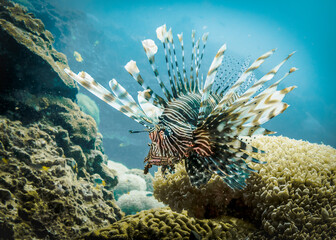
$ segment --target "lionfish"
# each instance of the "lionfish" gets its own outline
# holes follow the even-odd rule
[[[192,33],[192,48],[190,70],[187,75],[184,51],[183,33],[177,35],[181,46],[182,70],[178,62],[171,28],[167,31],[166,24],[156,29],[157,38],[162,42],[167,67],[170,91],[161,79],[154,58],[159,48],[152,39],[143,40],[142,44],[156,79],[162,90],[164,97],[156,93],[152,89],[143,79],[135,61],[131,60],[124,67],[144,90],[138,92],[138,104],[128,92],[113,78],[109,83],[112,93],[98,83],[87,72],[74,73],[68,69],[64,69],[68,75],[99,98],[145,127],[151,141],[149,153],[145,159],[146,164],[144,170],[146,174],[153,164],[160,166],[163,174],[168,170],[172,172],[175,164],[184,161],[191,184],[197,187],[208,182],[214,172],[219,175],[231,189],[243,189],[246,185],[246,180],[252,172],[257,172],[248,166],[247,161],[264,164],[250,155],[254,153],[264,153],[263,151],[253,147],[247,139],[252,136],[270,134],[274,133],[260,126],[285,110],[289,105],[281,101],[285,95],[293,90],[295,86],[288,87],[281,90],[276,90],[279,83],[297,69],[292,67],[282,78],[266,88],[265,84],[273,78],[280,68],[294,53],[289,54],[283,61],[258,80],[250,81],[254,70],[258,69],[263,62],[274,53],[275,49],[269,51],[262,55],[243,71],[234,79],[229,80],[227,75],[217,76],[223,60],[224,53],[227,48],[225,44],[219,49],[211,64],[204,82],[203,76],[199,73],[208,37],[208,32],[196,41],[194,29]],[[134,133],[143,131],[129,131]]]

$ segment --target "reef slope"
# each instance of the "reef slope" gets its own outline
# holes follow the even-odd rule
[[[0,231],[0,239],[72,239],[80,235],[101,227],[107,226],[122,218],[123,214],[116,204],[112,190],[117,184],[117,177],[115,172],[107,167],[107,157],[103,152],[101,135],[98,131],[96,123],[92,117],[82,112],[74,101],[78,90],[74,82],[63,73],[63,68],[68,66],[66,56],[56,51],[52,46],[53,36],[44,27],[43,23],[20,6],[4,0],[0,0],[0,60],[2,64],[0,70],[1,79],[0,88]]]

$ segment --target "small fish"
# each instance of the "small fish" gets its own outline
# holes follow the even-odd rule
[[[5,158],[2,158],[3,163],[8,164],[9,160]]]
[[[106,182],[100,178],[96,178],[92,181],[94,181],[94,183],[99,185],[106,186]]]
[[[111,92],[97,82],[87,72],[74,73],[69,69],[63,69],[67,74],[92,93],[111,106],[145,127],[144,131],[129,131],[132,133],[147,132],[151,141],[149,152],[145,159],[146,165],[144,171],[145,175],[153,165],[162,166],[161,170],[163,174],[168,170],[172,172],[176,163],[184,162],[191,184],[197,187],[207,183],[213,174],[219,175],[227,185],[233,189],[243,189],[246,185],[246,180],[252,172],[257,172],[248,166],[248,160],[260,164],[266,163],[252,157],[252,153],[265,153],[254,147],[244,139],[258,135],[263,135],[275,133],[260,126],[283,112],[289,105],[281,101],[286,94],[293,90],[295,86],[285,88],[281,90],[276,89],[280,82],[290,74],[298,70],[292,67],[284,76],[274,83],[267,86],[268,82],[274,77],[280,68],[294,53],[289,54],[284,60],[259,79],[251,79],[254,70],[258,69],[264,61],[275,53],[275,48],[263,54],[250,65],[242,66],[236,74],[223,74],[228,64],[223,59],[227,48],[225,44],[221,46],[214,58],[204,79],[200,71],[208,37],[208,33],[197,39],[195,30],[191,35],[192,42],[191,64],[187,69],[185,59],[183,33],[177,35],[181,48],[181,62],[177,58],[172,30],[163,25],[156,29],[157,36],[163,47],[167,69],[169,89],[162,80],[155,61],[155,55],[159,48],[152,39],[143,40],[142,44],[156,79],[162,91],[161,96],[152,89],[142,77],[135,61],[131,60],[124,67],[143,89],[138,94],[138,104],[133,98],[114,78],[109,83]]]
[[[97,40],[94,42],[94,46],[95,48],[98,44],[99,45],[100,42]]]
[[[153,196],[153,193],[147,193],[146,196],[149,197]]]
[[[48,171],[50,168],[51,167],[43,166],[40,168],[45,171]]]
[[[76,51],[74,51],[74,54],[73,54],[77,62],[83,62],[84,61],[81,55],[81,54]]]

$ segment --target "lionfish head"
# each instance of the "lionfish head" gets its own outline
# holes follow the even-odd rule
[[[170,127],[158,123],[155,127],[149,130],[149,138],[151,139],[151,143],[149,143],[150,149],[144,161],[148,163],[147,164],[144,171],[147,173],[149,168],[151,168],[153,165],[162,166],[163,169],[168,169],[173,170],[175,164],[180,161],[180,157],[179,157],[177,152],[172,150],[171,141],[172,141],[171,137],[173,133]]]

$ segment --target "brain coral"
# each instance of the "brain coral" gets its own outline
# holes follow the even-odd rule
[[[208,184],[199,189],[191,186],[183,166],[178,166],[175,174],[168,175],[164,179],[159,172],[155,175],[154,186],[154,196],[170,206],[173,210],[180,211],[184,209],[188,210],[188,214],[200,217],[211,217],[224,214],[242,217],[256,224],[259,230],[254,232],[252,239],[329,239],[336,235],[336,179],[335,175],[336,169],[336,150],[329,146],[314,144],[308,142],[294,140],[284,137],[259,137],[251,142],[255,146],[266,151],[266,154],[255,155],[261,160],[269,162],[265,165],[249,164],[255,169],[259,170],[259,174],[252,174],[248,181],[248,186],[244,191],[234,192],[225,186],[219,177],[214,176]]]
[[[253,225],[232,217],[226,217],[213,220],[203,220],[187,217],[186,212],[176,213],[167,207],[165,208],[160,208],[143,211],[135,215],[130,215],[125,217],[121,220],[107,227],[97,230],[85,235],[82,239],[93,239],[97,240],[102,239],[119,239],[197,239],[222,239],[245,239],[254,229]]]

